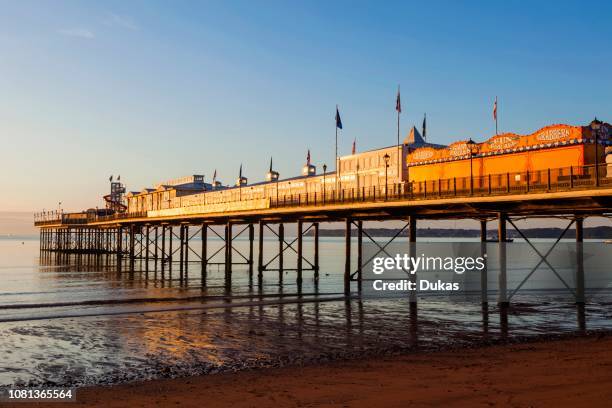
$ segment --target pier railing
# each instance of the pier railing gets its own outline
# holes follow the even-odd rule
[[[527,172],[512,172],[463,177],[443,178],[415,182],[364,187],[343,188],[337,189],[324,187],[323,191],[267,197],[270,208],[309,206],[318,206],[370,202],[425,200],[460,197],[500,196],[536,193],[549,193],[565,191],[606,188],[612,188],[612,165],[602,164],[596,166],[575,166]],[[58,213],[53,215],[39,216],[35,217],[35,226],[41,226],[58,223],[72,225],[147,217],[147,210],[138,212],[118,213],[110,215],[99,215],[95,213]],[[243,199],[242,202],[261,202],[261,197],[254,199]],[[243,204],[240,209],[249,208]]]
[[[529,172],[511,172],[468,177],[441,178],[433,180],[377,186],[361,187],[301,194],[291,194],[270,198],[270,207],[275,208],[294,206],[303,206],[341,204],[363,202],[377,202],[407,200],[422,200],[459,197],[490,196],[498,196],[537,193],[547,193],[585,189],[612,188],[612,166],[602,165],[596,166],[588,166],[556,168]]]

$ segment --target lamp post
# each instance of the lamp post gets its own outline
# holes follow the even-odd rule
[[[387,201],[388,197],[388,169],[390,156],[389,156],[387,152],[383,157],[385,164],[385,201]]]
[[[470,195],[473,195],[474,191],[473,180],[473,155],[477,153],[477,145],[471,138],[465,143],[468,148],[470,155]]]
[[[326,198],[326,177],[327,165],[325,164],[323,164],[323,204],[325,204]]]

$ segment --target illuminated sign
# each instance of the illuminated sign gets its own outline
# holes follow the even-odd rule
[[[501,150],[508,149],[514,147],[518,144],[518,137],[508,136],[499,136],[488,142],[489,148],[492,150]]]
[[[537,141],[555,141],[569,137],[570,133],[570,130],[566,128],[554,128],[545,130],[536,136]]]
[[[458,143],[452,144],[449,148],[449,152],[451,157],[464,156],[469,155],[469,150],[467,144],[464,142],[460,142],[462,143]]]

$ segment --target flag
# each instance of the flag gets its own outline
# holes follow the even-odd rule
[[[352,146],[352,155],[355,155],[356,153],[356,139],[354,139]]]
[[[400,90],[398,85],[398,89],[396,103],[396,111],[399,113],[401,113],[401,105]]]
[[[112,182],[113,180],[113,178],[112,174],[109,178],[109,182]]]
[[[239,174],[239,179],[242,179],[242,164],[240,165]]]
[[[424,117],[422,127],[422,135],[424,140],[426,140],[426,114],[424,114]]]
[[[120,181],[120,175],[118,175],[117,180],[118,181]]]
[[[308,148],[307,157],[307,163],[306,161],[307,166],[309,166],[311,162],[311,158],[310,151]]]
[[[493,110],[493,117],[496,122],[497,120],[497,96],[495,99]]]
[[[213,184],[216,180],[217,174],[217,170],[215,168],[213,176]]]
[[[338,108],[337,106],[336,110],[336,114],[335,118],[336,122],[336,127],[340,129],[342,129],[343,128],[341,119]]]
[[[271,156],[270,163],[269,172],[272,172],[273,170],[273,165],[272,158]]]

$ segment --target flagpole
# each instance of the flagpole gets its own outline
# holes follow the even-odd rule
[[[496,95],[495,104],[495,110],[496,108],[495,115],[496,133],[497,136],[498,134],[498,121],[497,106],[498,108],[497,101],[497,97]]]
[[[400,137],[400,121],[401,105],[401,101],[400,103],[400,108],[396,109],[397,113],[397,140],[398,154],[397,163],[398,161],[397,170],[397,181],[399,184],[400,178],[400,166],[401,158]],[[400,85],[398,85],[398,99],[399,101],[400,89]],[[387,186],[384,187],[387,188]]]
[[[336,117],[335,126],[335,170],[336,174],[335,181],[335,190],[334,197],[337,197],[338,192],[339,178],[339,173],[338,152],[338,124],[337,119]],[[336,105],[336,115],[338,115],[338,105]]]

